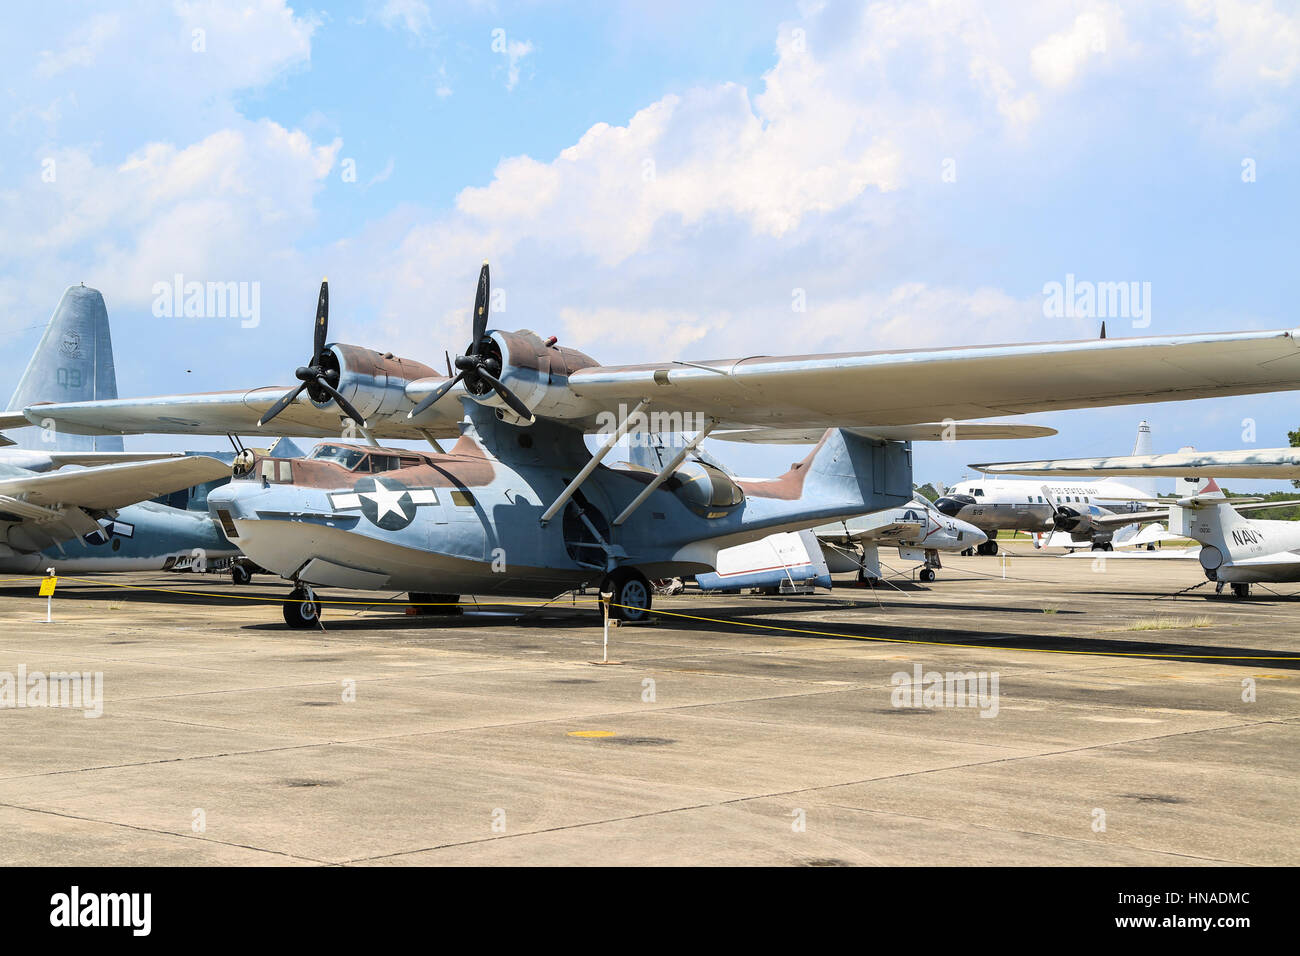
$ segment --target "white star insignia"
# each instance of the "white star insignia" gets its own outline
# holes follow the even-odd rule
[[[385,487],[379,479],[374,479],[375,491],[361,493],[361,497],[368,498],[374,502],[377,509],[376,520],[380,520],[388,514],[393,513],[405,518],[405,513],[398,503],[406,493],[405,489],[395,490]]]

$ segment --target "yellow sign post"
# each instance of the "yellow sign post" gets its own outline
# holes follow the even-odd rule
[[[54,569],[50,567],[47,571],[47,576],[42,579],[39,588],[38,596],[45,596],[47,599],[47,615],[45,623],[52,623],[52,597],[57,585],[57,578],[54,574]]]

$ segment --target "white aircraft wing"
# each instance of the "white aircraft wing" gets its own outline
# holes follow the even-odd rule
[[[1045,426],[986,422],[939,422],[907,425],[856,427],[847,430],[864,437],[882,440],[915,441],[989,440],[1004,440],[1049,437],[1058,433],[1056,429]],[[816,444],[825,433],[825,429],[816,427],[797,429],[765,428],[715,431],[710,434],[710,438],[739,443],[772,444]]]
[[[20,425],[40,424],[45,420],[53,421],[58,429],[77,434],[163,434],[295,436],[309,438],[338,438],[345,433],[345,417],[335,406],[317,407],[304,393],[263,429],[256,422],[293,386],[268,386],[254,389],[61,404],[41,404],[28,407]],[[401,408],[401,415],[376,423],[373,433],[386,438],[421,439],[426,431],[438,438],[455,438],[459,433],[458,423],[463,414],[458,402],[447,400],[422,417],[419,427],[405,419],[409,406]],[[10,422],[7,427],[19,427],[18,423]]]
[[[167,460],[119,463],[0,479],[0,511],[6,510],[4,499],[15,499],[26,504],[47,507],[62,505],[94,510],[119,508],[230,475],[230,466],[214,458],[202,455]]]
[[[820,541],[842,544],[866,541],[897,541],[902,539],[913,540],[923,532],[923,523],[919,521],[895,520],[884,518],[877,519],[872,515],[847,521],[819,526],[813,530]]]
[[[1087,477],[1101,475],[1112,476],[1189,477],[1208,476],[1216,478],[1260,478],[1291,479],[1300,478],[1300,448],[1277,448],[1230,451],[1184,452],[1158,455],[1128,456],[975,464],[969,466],[987,474],[1051,475]]]
[[[958,421],[1053,410],[1178,400],[1300,389],[1300,348],[1292,331],[1226,333],[1048,343],[781,357],[764,356],[718,361],[578,369],[569,377],[569,387],[580,398],[610,410],[649,399],[648,412],[695,414],[717,418],[722,427],[806,428],[899,425],[936,422],[949,417]]]
[[[645,399],[644,413],[711,417],[723,428],[772,428],[881,427],[967,420],[1066,409],[1180,400],[1300,389],[1300,347],[1293,331],[1254,331],[1141,338],[776,357],[760,356],[714,361],[583,367],[568,375],[563,401],[553,402],[551,417],[588,428],[609,412],[619,417]],[[255,420],[288,389],[280,387],[233,392],[34,406],[26,410],[29,421],[52,418],[62,430],[78,433],[186,432],[199,434],[256,433]],[[335,436],[340,433],[342,416],[333,405],[321,410],[302,396],[262,431],[269,435]],[[427,394],[435,379],[426,377],[423,384],[366,413],[369,432],[379,438],[419,438],[422,432],[407,416],[418,395]],[[437,436],[453,433],[462,413],[456,401],[441,401],[418,420]]]

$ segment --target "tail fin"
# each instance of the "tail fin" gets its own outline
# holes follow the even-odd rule
[[[69,287],[64,293],[9,403],[9,410],[16,410],[42,402],[68,402],[117,398],[114,364],[107,312],[103,297],[98,290],[81,285]],[[123,447],[121,436],[89,436],[46,432],[36,427],[12,431],[9,436],[19,447],[44,451],[121,451]]]
[[[1213,477],[1183,477],[1175,479],[1175,490],[1179,498],[1199,496],[1204,497],[1224,497],[1224,494]],[[1179,449],[1179,453],[1188,453],[1196,451],[1193,446],[1185,446]]]
[[[1136,438],[1131,455],[1136,456],[1153,454],[1153,448],[1150,424],[1144,420],[1139,423]],[[1155,478],[1136,478],[1126,479],[1124,483],[1136,489],[1148,497],[1158,497],[1160,480]]]

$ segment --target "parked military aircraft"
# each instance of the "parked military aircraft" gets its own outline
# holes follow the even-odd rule
[[[190,485],[229,478],[229,465],[208,456],[186,456],[181,453],[123,452],[120,436],[92,437],[63,432],[38,416],[32,421],[20,414],[0,415],[0,427],[17,429],[0,438],[0,476],[0,573],[35,573],[52,566],[62,573],[186,568],[237,556],[238,551],[221,533],[206,510],[169,507],[148,499],[164,495],[187,495]],[[80,285],[66,289],[16,389],[10,407],[32,406],[41,398],[112,399],[117,393],[107,312],[99,291]]]
[[[713,571],[718,550],[765,536],[905,504],[912,490],[910,442],[869,436],[879,429],[1048,410],[1300,389],[1300,349],[1291,331],[1208,334],[1041,344],[675,362],[611,367],[530,331],[488,330],[489,272],[481,269],[470,344],[446,377],[413,360],[327,340],[328,286],[321,283],[310,363],[296,370],[297,385],[196,395],[61,404],[25,409],[68,430],[97,434],[147,432],[236,434],[260,427],[271,433],[325,437],[353,427],[371,444],[331,441],[299,463],[255,456],[242,465],[249,473],[210,494],[209,505],[252,560],[296,582],[285,619],[306,627],[316,622],[315,584],[429,593],[550,594],[589,582],[612,590],[620,615],[643,618],[651,605],[648,579]],[[631,430],[665,431],[664,417],[701,440],[716,428],[831,429],[804,460],[778,478],[743,482],[680,453],[652,477],[602,467],[617,440]],[[427,437],[432,443],[459,434],[452,450],[431,454],[379,447],[377,440]],[[601,436],[593,455],[583,441],[589,431]]]
[[[814,586],[831,587],[831,573],[857,572],[860,583],[881,578],[879,548],[883,545],[896,546],[901,560],[922,565],[919,578],[927,583],[935,580],[937,569],[941,569],[940,552],[962,552],[979,545],[987,538],[982,531],[966,522],[940,515],[929,502],[916,498],[903,507],[818,526],[810,531],[770,535],[760,540],[720,551],[717,557],[717,573],[696,574],[696,583],[704,590],[764,589],[772,593]]]
[[[1217,583],[1217,591],[1227,582],[1236,597],[1248,597],[1251,583],[1300,581],[1300,522],[1246,518],[1242,512],[1288,506],[1297,502],[1268,502],[1253,498],[1226,499],[1211,474],[1219,474],[1235,478],[1300,478],[1300,449],[1286,448],[1212,452],[1183,451],[1176,454],[984,464],[970,466],[985,472],[1042,475],[1129,474],[1147,477],[1171,476],[1178,477],[1180,498],[1150,503],[1149,510],[1138,516],[1143,520],[1168,520],[1170,532],[1201,543],[1199,558],[1207,578]]]
[[[996,533],[1001,530],[1040,532],[1063,532],[1077,546],[1089,546],[1094,550],[1112,550],[1116,533],[1133,525],[1132,521],[1119,524],[1097,520],[1111,515],[1143,510],[1145,501],[1156,496],[1154,479],[1142,478],[1122,483],[1112,477],[1100,477],[1090,481],[1060,482],[1049,485],[1023,480],[996,480],[988,478],[959,482],[936,501],[936,507],[946,516],[963,518],[990,534],[987,542],[975,550],[980,555],[997,555]],[[1139,425],[1133,455],[1149,454],[1151,449],[1150,426],[1143,420]]]
[[[895,545],[901,561],[923,565],[918,577],[925,582],[932,582],[941,567],[940,552],[963,552],[980,547],[988,538],[981,529],[961,519],[943,515],[929,503],[917,497],[902,508],[853,518],[814,529],[825,553],[829,569],[834,573],[857,571],[861,580],[881,578],[879,551],[881,545]]]

